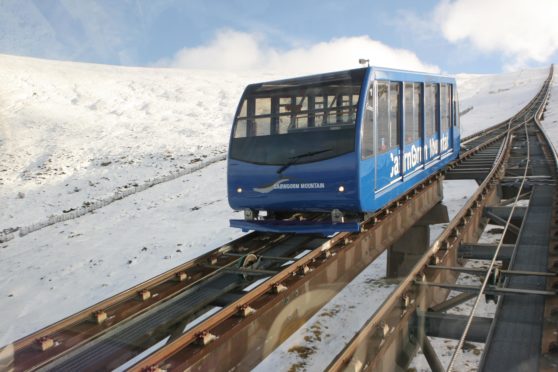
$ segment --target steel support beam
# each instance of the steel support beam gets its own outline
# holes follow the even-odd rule
[[[500,207],[485,207],[485,213],[489,218],[488,214],[499,217],[504,220],[508,219],[512,211],[512,207],[498,206]],[[525,207],[515,207],[513,211],[512,221],[515,220],[521,220],[524,218],[527,208]]]
[[[443,302],[433,306],[428,310],[431,312],[444,312],[469,300],[477,296],[473,293],[463,292]]]
[[[458,254],[460,258],[470,259],[491,260],[496,252],[497,245],[491,244],[475,244],[465,243],[460,245],[459,249]],[[509,261],[513,252],[514,245],[510,244],[503,244],[500,249],[498,256],[496,260]]]
[[[133,367],[131,371],[140,371],[144,368],[152,366],[163,366],[175,369],[210,370],[250,369],[256,365],[313,315],[370,263],[395,242],[442,199],[442,182],[440,178],[434,180],[415,195],[384,216],[379,222],[365,225],[362,233],[353,235],[355,240],[348,239],[345,243],[331,247],[332,255],[318,259],[320,252],[310,253],[298,261],[299,265],[307,259],[310,270],[302,275],[276,274],[284,279],[269,278],[270,284],[264,284],[250,292],[246,296],[190,330],[163,350],[156,352]],[[256,311],[247,318],[226,316],[229,312],[235,313],[237,306],[248,305]],[[218,337],[214,341],[202,347],[193,341],[200,332],[208,332]],[[419,345],[405,345],[409,361]],[[402,337],[409,338],[408,323],[402,323],[400,330]],[[273,292],[271,285],[276,284],[278,279],[285,290]]]
[[[432,372],[445,372],[445,368],[440,361],[436,352],[427,336],[423,336],[421,346],[421,348],[426,359]]]
[[[448,339],[459,340],[462,335],[467,323],[468,316],[452,314],[432,312],[428,312],[423,315],[425,318],[425,332],[427,336],[444,338]],[[492,321],[492,318],[482,317],[474,317],[467,335],[466,341],[484,343],[488,335]]]
[[[396,243],[392,245],[388,251],[387,262],[387,278],[398,278],[406,276],[415,264],[430,247],[430,229],[429,225],[449,222],[449,217],[447,207],[440,203],[433,208],[400,238]]]

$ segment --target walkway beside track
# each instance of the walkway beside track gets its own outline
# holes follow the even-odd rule
[[[486,344],[480,370],[491,371],[539,371],[539,358],[543,331],[545,300],[544,296],[530,295],[512,295],[501,297],[490,334]],[[536,133],[530,129],[529,133],[531,174],[533,182],[529,204],[517,241],[515,256],[511,261],[508,270],[517,271],[547,272],[548,250],[550,239],[550,232],[555,186],[537,181],[542,176],[551,176],[549,165],[545,156],[535,137]],[[507,283],[507,287],[533,290],[546,290],[546,276],[512,276]]]

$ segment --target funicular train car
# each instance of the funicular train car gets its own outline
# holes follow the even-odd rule
[[[250,230],[284,233],[321,233],[326,235],[341,231],[358,231],[360,223],[367,213],[376,211],[458,156],[460,144],[457,91],[455,79],[444,76],[372,67],[248,85],[244,92],[237,109],[230,139],[228,162],[228,199],[232,209],[244,211],[244,219],[230,220],[230,226]],[[284,219],[296,212],[315,212],[329,215],[326,219],[312,220]]]

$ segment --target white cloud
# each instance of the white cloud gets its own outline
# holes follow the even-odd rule
[[[216,33],[215,38],[206,45],[192,48],[185,48],[178,52],[171,61],[160,61],[159,65],[164,64],[172,67],[185,68],[196,68],[241,71],[258,70],[269,70],[287,74],[301,74],[340,70],[359,67],[358,58],[370,59],[372,65],[403,69],[434,72],[439,72],[439,67],[423,63],[412,51],[393,48],[378,41],[373,40],[366,36],[336,38],[326,42],[322,42],[305,47],[296,47],[286,50],[270,47],[264,35],[240,32],[233,30],[221,30]]]
[[[478,49],[485,52],[501,52],[511,59],[505,69],[523,67],[531,60],[539,63],[548,62],[549,58],[558,50],[558,23],[556,19],[558,12],[558,0],[458,0],[452,1],[444,0],[435,8],[435,18],[440,27],[445,38],[450,42],[469,41]]]

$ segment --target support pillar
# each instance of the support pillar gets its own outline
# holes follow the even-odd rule
[[[430,247],[430,224],[448,223],[449,219],[447,207],[439,202],[412,227],[394,244],[388,249],[387,266],[387,271],[386,276],[389,278],[396,278],[405,277],[411,270],[416,263]]]

